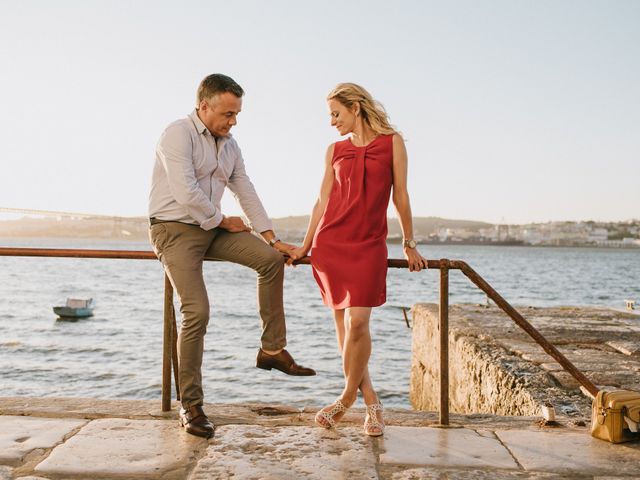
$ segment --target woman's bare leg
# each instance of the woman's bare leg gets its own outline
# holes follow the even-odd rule
[[[362,381],[359,386],[361,392],[366,405],[374,404],[378,402],[377,395],[372,384],[367,365]],[[345,310],[334,310],[334,316],[336,329],[336,333],[339,350],[342,356],[344,350],[345,328]],[[344,369],[344,357],[343,359],[343,371]],[[345,381],[346,379],[346,371],[345,373]]]
[[[334,315],[338,347],[343,359],[343,370],[345,378],[345,387],[341,396],[341,401],[347,409],[356,401],[358,388],[362,393],[366,405],[378,403],[378,399],[370,378],[368,370],[368,362],[371,350],[371,339],[369,331],[369,320],[372,308],[354,307],[346,310],[334,310]],[[325,418],[317,416],[316,420],[325,427],[329,426]],[[339,412],[332,417],[337,423],[342,417],[345,412]],[[321,410],[328,412],[334,407],[335,403]]]
[[[371,351],[371,339],[369,329],[369,321],[371,313],[371,308],[365,307],[352,307],[347,310],[344,321],[345,331],[342,355],[346,383],[342,395],[344,406],[350,406],[356,400],[358,390],[365,376]]]

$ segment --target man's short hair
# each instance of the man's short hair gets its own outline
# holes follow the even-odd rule
[[[238,97],[242,97],[244,95],[244,91],[241,86],[228,76],[216,73],[209,75],[202,80],[197,91],[197,101],[196,106],[199,106],[202,100],[208,99],[217,94],[229,92]]]

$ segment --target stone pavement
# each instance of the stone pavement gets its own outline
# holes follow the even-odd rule
[[[266,405],[205,405],[206,410],[218,426],[215,437],[209,441],[186,434],[177,424],[176,410],[162,414],[156,401],[117,401],[69,398],[61,399],[13,397],[0,398],[0,480],[111,479],[261,479],[270,480],[291,479],[378,479],[401,480],[426,479],[618,479],[640,478],[640,442],[614,445],[591,438],[584,419],[561,417],[557,427],[543,427],[535,417],[504,417],[492,415],[452,415],[453,428],[437,428],[435,413],[389,410],[386,415],[388,426],[384,438],[369,438],[362,433],[363,409],[352,409],[334,431],[313,426],[314,409]]]

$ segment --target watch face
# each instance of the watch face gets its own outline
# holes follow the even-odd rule
[[[415,240],[411,239],[413,240],[406,240],[405,242],[405,246],[406,246],[413,249],[414,248],[415,248],[417,244],[416,244]]]

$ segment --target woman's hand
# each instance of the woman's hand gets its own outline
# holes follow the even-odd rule
[[[309,250],[308,248],[300,247],[295,247],[291,250],[290,254],[290,258],[286,261],[288,265],[292,265],[294,260],[296,260],[304,258],[308,254]]]
[[[273,246],[276,250],[288,257],[294,260],[300,258],[296,256],[293,252],[296,248],[296,246],[282,241],[277,241]]]
[[[411,272],[416,271],[420,271],[423,269],[427,269],[427,259],[421,256],[416,248],[403,247],[404,255],[408,262],[408,267]]]

